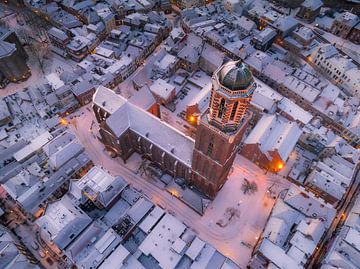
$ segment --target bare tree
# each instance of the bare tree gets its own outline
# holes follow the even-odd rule
[[[226,210],[224,214],[224,219],[221,219],[216,222],[217,225],[223,228],[229,225],[235,218],[239,218],[240,216],[240,210],[236,208],[230,207],[228,208],[226,208]]]
[[[243,183],[241,188],[244,194],[253,194],[258,191],[257,184],[253,181],[251,182],[245,178],[244,179],[244,183]]]

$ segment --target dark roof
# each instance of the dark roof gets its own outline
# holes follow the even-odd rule
[[[16,51],[16,49],[15,44],[10,43],[3,41],[0,40],[0,58],[1,58],[9,56]]]
[[[225,87],[231,90],[237,91],[240,90],[246,90],[254,81],[252,74],[246,65],[241,61],[231,61],[222,66],[218,73],[219,79],[220,84]]]
[[[0,40],[4,40],[7,36],[8,37],[9,34],[13,32],[12,31],[4,27],[0,26]]]

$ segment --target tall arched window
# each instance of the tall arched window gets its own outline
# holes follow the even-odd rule
[[[233,105],[230,117],[230,120],[234,120],[235,115],[237,110],[238,105],[238,101],[236,101]]]
[[[212,140],[208,145],[207,151],[207,155],[211,156],[210,155],[212,154],[213,150],[213,145],[214,147]]]
[[[225,110],[225,100],[223,97],[220,102],[220,104],[218,114],[218,118],[222,118],[224,110]]]

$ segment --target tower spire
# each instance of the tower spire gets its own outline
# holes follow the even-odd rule
[[[212,78],[213,86],[211,97],[209,119],[210,123],[224,132],[232,131],[236,131],[246,114],[254,91],[256,87],[253,76],[247,66],[241,61],[230,61],[222,66],[216,71],[214,73]]]
[[[226,180],[230,171],[241,141],[252,114],[247,112],[253,93],[256,87],[253,77],[250,71],[244,63],[240,61],[230,61],[222,66],[213,74],[212,81],[213,85],[208,113],[204,114],[200,117],[199,123],[196,134],[195,145],[192,162],[192,182],[196,186],[210,197],[214,197]]]

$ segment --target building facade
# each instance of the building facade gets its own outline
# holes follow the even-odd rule
[[[9,82],[17,82],[25,80],[29,78],[31,74],[30,70],[26,63],[28,56],[25,51],[20,41],[15,32],[8,30],[9,29],[0,28],[0,74],[2,74],[6,81],[2,84],[6,85]]]
[[[195,141],[186,136],[147,112],[137,107],[104,87],[98,89],[94,97],[93,108],[97,119],[100,124],[100,132],[102,141],[107,149],[126,161],[135,151],[144,157],[175,178],[183,178],[189,184],[194,186],[209,197],[214,198],[227,179],[244,133],[251,116],[247,111],[254,91],[256,87],[253,77],[246,65],[240,61],[231,61],[220,67],[213,75],[210,103],[209,107],[198,119],[198,127]]]
[[[353,28],[360,20],[357,15],[353,14],[349,12],[345,12],[340,14],[335,18],[331,28],[331,33],[346,39],[350,33]]]
[[[351,31],[348,38],[349,38],[350,41],[354,43],[359,45],[360,43],[360,21]]]
[[[15,44],[4,41],[0,41],[0,72],[5,76],[7,80],[13,82],[17,82],[25,80],[31,76],[31,72],[26,63],[26,59],[21,52],[17,49]]]
[[[265,114],[263,116],[249,135],[245,140],[241,153],[247,158],[258,165],[262,168],[275,173],[283,169],[302,132],[297,123],[286,120],[276,115],[269,115]]]
[[[299,12],[298,11],[297,16],[303,19],[308,22],[313,22],[315,19],[320,13],[321,8],[323,5],[322,1],[320,0],[306,0],[301,4]]]
[[[318,68],[335,84],[339,86],[350,94],[356,96],[360,96],[360,85],[359,68],[349,59],[340,54],[338,50],[332,44],[328,44],[315,49],[311,55],[311,60],[314,65]]]
[[[247,125],[250,119],[250,115],[247,112],[256,85],[250,71],[241,61],[233,62],[231,61],[220,67],[214,74],[212,78],[213,87],[211,93],[209,109],[200,117],[199,122],[193,155],[192,165],[193,175],[192,181],[194,185],[203,190],[211,197],[215,197],[216,194],[225,182],[227,178],[231,168]]]

